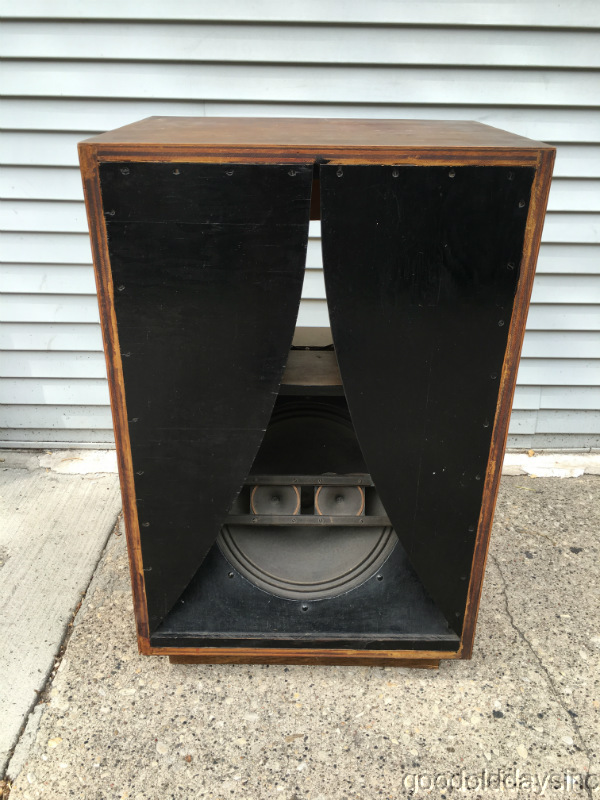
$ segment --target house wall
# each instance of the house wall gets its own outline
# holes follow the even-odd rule
[[[514,447],[600,447],[600,56],[600,4],[592,0],[577,2],[399,2],[352,0],[289,1],[155,2],[1,0],[0,51],[1,55],[0,165],[0,305],[0,421],[4,446],[111,445],[111,419],[90,252],[75,145],[80,139],[150,115],[373,117],[476,120],[557,145],[558,154],[511,423],[509,444]],[[312,227],[300,325],[327,325],[317,225]]]

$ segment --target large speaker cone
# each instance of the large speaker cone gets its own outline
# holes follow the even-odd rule
[[[334,597],[360,585],[378,571],[396,545],[397,537],[391,527],[325,526],[260,526],[228,525],[222,529],[218,542],[220,549],[228,560],[240,573],[257,586],[277,596],[298,600]]]
[[[397,543],[396,534],[390,526],[348,525],[305,525],[296,517],[296,524],[276,525],[244,525],[232,524],[224,526],[218,539],[219,547],[232,566],[255,585],[277,596],[295,600],[322,599],[336,596],[357,587],[376,574]],[[295,401],[282,404],[275,412],[253,469],[254,475],[324,475],[328,474],[347,475],[366,471],[346,408],[337,401]],[[358,516],[364,513],[365,496],[363,487],[322,485],[315,492],[315,513],[327,516]],[[300,492],[296,486],[265,486],[254,487],[251,494],[251,509],[254,514],[299,515]]]

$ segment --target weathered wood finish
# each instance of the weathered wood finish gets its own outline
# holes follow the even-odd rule
[[[280,120],[152,118],[81,143],[79,149],[92,245],[118,455],[139,646],[141,653],[169,656],[174,663],[277,663],[394,665],[436,668],[440,659],[470,658],[493,517],[521,348],[554,159],[554,148],[475,123],[342,120]],[[99,181],[99,165],[104,162],[138,161],[206,163],[367,164],[451,166],[527,166],[535,168],[520,271],[502,371],[474,550],[461,643],[458,652],[403,650],[380,651],[270,648],[151,647],[125,396],[106,232]],[[312,217],[317,210],[313,190]]]

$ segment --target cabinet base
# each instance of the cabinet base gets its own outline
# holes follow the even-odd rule
[[[360,666],[387,666],[426,669],[439,669],[440,658],[425,659],[419,658],[398,658],[368,654],[329,655],[320,653],[299,655],[292,652],[288,654],[270,654],[264,650],[253,654],[232,655],[228,654],[184,655],[169,655],[170,664],[228,664],[232,663],[247,664],[315,665]]]

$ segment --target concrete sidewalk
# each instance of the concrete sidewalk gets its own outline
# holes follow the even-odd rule
[[[32,715],[8,768],[12,800],[80,798],[87,800],[186,800],[194,798],[283,798],[287,800],[369,800],[426,794],[433,782],[436,796],[533,796],[566,797],[574,774],[600,775],[600,582],[597,570],[600,528],[599,477],[563,478],[505,477],[502,481],[473,661],[443,663],[438,673],[389,668],[249,666],[173,666],[164,658],[137,655],[124,536],[112,535],[76,618],[60,664]],[[518,792],[510,785],[515,779],[528,781]],[[484,784],[505,781],[502,793]]]
[[[68,625],[88,585],[110,533],[114,529],[121,506],[117,475],[110,456],[102,453],[90,455],[64,451],[51,454],[0,451],[0,614],[2,618],[0,625],[0,776],[4,769],[30,710],[36,704],[52,670]]]

